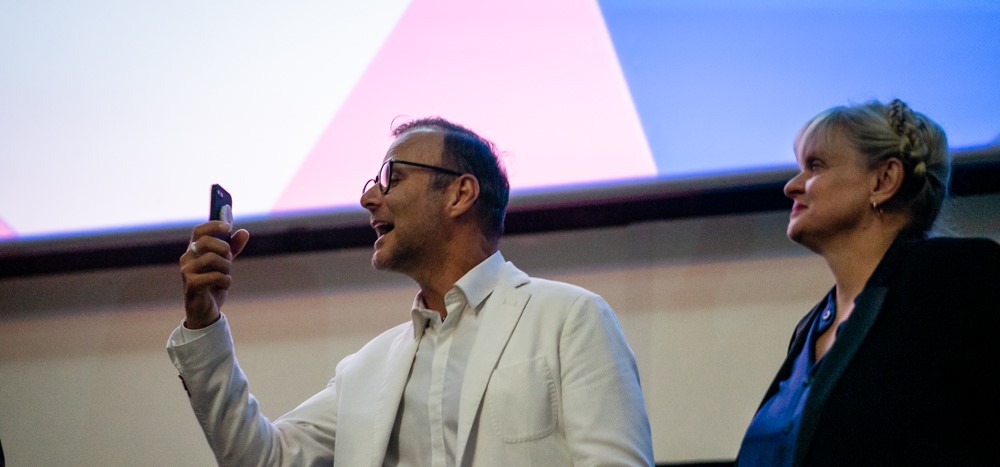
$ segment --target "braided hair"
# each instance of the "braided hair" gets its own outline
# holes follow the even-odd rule
[[[886,104],[876,101],[855,105],[834,107],[814,118],[807,126],[824,130],[839,130],[844,136],[865,158],[869,169],[873,169],[892,157],[900,160],[904,168],[903,184],[893,197],[878,207],[882,210],[907,213],[908,222],[904,229],[904,233],[926,237],[937,218],[946,196],[950,175],[950,155],[944,130],[935,122],[921,113],[913,111],[906,103],[897,98]]]

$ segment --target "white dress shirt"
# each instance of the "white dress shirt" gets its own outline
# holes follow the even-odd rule
[[[395,467],[421,466],[450,467],[456,464],[456,450],[460,400],[467,362],[477,334],[483,306],[496,285],[499,271],[504,263],[503,257],[498,251],[463,276],[445,296],[446,318],[442,321],[439,313],[426,308],[420,293],[415,297],[411,313],[415,338],[419,342],[390,439],[384,465]]]

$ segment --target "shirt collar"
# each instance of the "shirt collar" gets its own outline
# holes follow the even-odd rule
[[[498,250],[472,269],[456,282],[455,287],[462,292],[471,308],[478,310],[480,306],[492,292],[495,288],[499,280],[501,270],[506,261]]]
[[[445,297],[446,306],[449,310],[449,317],[453,316],[457,319],[467,303],[472,310],[477,313],[481,305],[490,295],[498,283],[501,270],[506,261],[501,253],[497,251],[469,271],[459,279]],[[436,325],[441,322],[438,314],[427,309],[419,292],[415,296],[411,308],[411,318],[413,322],[414,338],[419,339],[428,325]]]

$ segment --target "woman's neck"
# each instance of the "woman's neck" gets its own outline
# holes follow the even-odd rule
[[[869,232],[843,242],[837,246],[826,249],[821,253],[828,265],[835,280],[838,304],[851,303],[860,294],[868,280],[892,244],[899,232],[895,230],[879,230]]]

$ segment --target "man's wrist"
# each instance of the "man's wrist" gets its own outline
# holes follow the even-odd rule
[[[203,329],[217,322],[221,317],[221,312],[216,311],[213,315],[199,319],[193,319],[192,317],[188,316],[183,323],[183,325],[186,329],[193,330]]]

